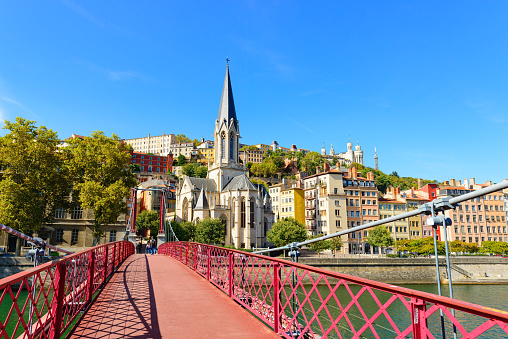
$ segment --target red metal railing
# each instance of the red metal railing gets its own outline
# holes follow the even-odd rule
[[[202,244],[182,242],[171,242],[159,246],[159,253],[171,256],[190,267],[258,317],[284,338],[442,338],[444,331],[448,338],[452,337],[454,325],[459,338],[508,338],[508,313],[458,300],[369,280],[284,260]],[[455,309],[455,316],[452,315],[451,309]]]
[[[59,338],[70,326],[87,304],[91,302],[94,294],[121,263],[127,257],[134,253],[134,245],[130,242],[122,241],[97,246],[65,257],[61,260],[50,262],[0,280],[0,338]]]

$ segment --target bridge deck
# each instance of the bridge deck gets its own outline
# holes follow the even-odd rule
[[[203,338],[230,338],[238,337],[261,338],[279,338],[275,334],[254,317],[201,277],[180,263],[167,256],[137,254],[129,257],[111,279],[90,309],[86,312],[70,336],[72,338]]]

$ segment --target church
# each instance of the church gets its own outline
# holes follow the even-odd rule
[[[245,166],[240,162],[239,153],[240,125],[237,119],[229,72],[229,64],[227,66],[218,114],[213,135],[215,152],[213,164],[209,164],[207,178],[199,178],[184,176],[178,186],[176,200],[176,215],[178,221],[191,221],[196,223],[208,217],[221,219],[225,229],[225,245],[241,248],[267,247],[266,233],[270,230],[274,220],[274,214],[271,209],[271,200],[268,192],[263,185],[254,184],[249,180]]]

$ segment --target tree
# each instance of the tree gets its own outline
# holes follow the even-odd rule
[[[219,244],[224,242],[225,237],[225,233],[224,226],[220,219],[214,218],[207,218],[197,224],[196,231],[196,237],[195,241],[200,243],[209,244]]]
[[[394,241],[390,234],[390,233],[386,227],[387,226],[381,225],[377,225],[379,226],[374,227],[374,229],[370,230],[367,238],[367,242],[372,246],[376,246],[381,248],[381,254],[382,252],[382,248],[385,247],[393,246],[394,245]]]
[[[413,245],[412,251],[421,255],[431,255],[435,254],[434,243],[434,239],[431,235],[431,237],[427,237],[420,239],[418,239],[412,242],[412,247]],[[437,241],[437,247],[438,255],[442,255],[446,253],[444,242],[440,241]]]
[[[140,165],[136,163],[132,164],[130,164],[130,168],[133,173],[141,171],[140,170]]]
[[[181,241],[191,241],[194,239],[195,235],[196,226],[194,223],[186,221],[187,222],[182,222],[180,223],[175,220],[171,222],[171,229],[172,227],[174,233],[180,242]]]
[[[508,243],[504,242],[492,241],[483,241],[480,250],[481,253],[488,253],[497,255],[506,254],[508,253]]]
[[[144,210],[137,216],[135,225],[137,230],[141,230],[148,229],[150,232],[150,236],[157,236],[160,225],[160,217],[158,211],[152,211]]]
[[[336,251],[341,249],[343,245],[342,240],[340,236],[337,236],[330,239],[329,238],[330,244],[330,248],[333,252],[335,256],[336,252]]]
[[[412,241],[408,239],[403,239],[396,241],[397,250],[401,251],[404,251],[413,252],[413,248]]]
[[[188,143],[192,141],[191,139],[183,134],[177,134],[175,137],[175,142],[178,143]]]
[[[185,156],[181,154],[177,157],[177,164],[178,166],[182,166],[186,164],[187,162],[187,160]]]
[[[72,203],[86,209],[94,210],[94,222],[92,228],[92,234],[94,238],[94,246],[104,233],[104,226],[115,223],[120,215],[127,212],[127,206],[126,201],[130,194],[130,189],[136,185],[136,180],[129,167],[130,157],[128,146],[121,142],[118,136],[114,134],[110,137],[105,136],[102,131],[94,131],[90,136],[83,139],[76,138],[69,141],[65,151],[68,157],[66,162],[73,184]]]
[[[28,234],[38,230],[46,223],[52,221],[56,208],[65,208],[69,205],[67,198],[71,188],[67,170],[63,166],[64,156],[59,147],[60,140],[55,132],[43,126],[36,127],[34,122],[17,117],[15,122],[5,121],[4,129],[10,132],[0,138],[0,167],[3,172],[0,184],[0,222],[12,228]],[[20,255],[22,240],[18,238],[16,246],[16,255]]]
[[[254,150],[258,150],[258,148],[256,146],[252,145],[250,146],[242,146],[244,147],[240,148],[240,151]]]
[[[197,163],[187,163],[189,164],[185,164],[182,168],[182,173],[187,176],[191,177],[195,177],[206,178],[207,172],[208,171],[207,167],[201,165]]]
[[[328,240],[322,240],[309,244],[308,246],[311,250],[317,252],[319,257],[321,251],[327,250],[331,248],[331,242]],[[311,239],[315,239],[320,237],[324,235],[322,234],[319,235],[313,236],[312,235]]]
[[[302,168],[300,170],[306,169],[304,170],[310,175],[315,174],[316,172],[316,167],[322,165],[323,163],[323,159],[321,155],[317,152],[308,152],[302,160],[301,163]]]
[[[293,242],[301,242],[307,240],[307,232],[304,225],[293,218],[289,216],[289,218],[282,219],[274,223],[271,229],[267,234],[267,239],[278,247],[284,246]]]

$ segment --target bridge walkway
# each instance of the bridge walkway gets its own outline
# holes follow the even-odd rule
[[[261,338],[280,338],[254,317],[201,277],[169,256],[137,254],[129,257],[114,275],[96,300],[83,316],[69,336],[71,338],[232,338],[238,337]]]

